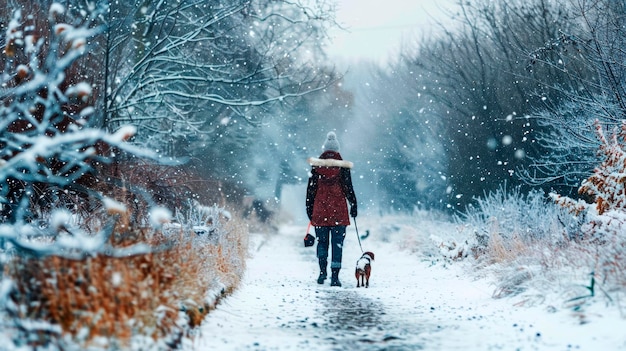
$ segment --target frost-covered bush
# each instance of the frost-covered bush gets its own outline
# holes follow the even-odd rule
[[[17,348],[28,347],[52,349],[170,349],[176,345],[187,326],[195,327],[221,294],[234,288],[243,270],[247,239],[245,230],[224,220],[225,211],[216,209],[204,227],[219,232],[217,243],[198,239],[198,233],[187,231],[210,217],[194,217],[171,232],[171,210],[157,205],[148,192],[123,178],[125,164],[115,157],[122,154],[154,160],[158,158],[155,153],[136,147],[127,141],[136,133],[134,127],[122,127],[113,133],[100,129],[92,121],[96,89],[75,63],[90,51],[89,44],[102,29],[99,21],[106,12],[103,1],[68,7],[54,3],[43,13],[26,14],[23,6],[3,23],[7,23],[1,60],[0,91],[0,240],[0,328],[11,336]],[[111,162],[117,174],[99,179],[94,169]]]
[[[201,204],[195,200],[189,200],[185,208],[177,209],[176,218],[179,223],[184,223],[185,230],[196,233],[198,237],[208,241],[214,244],[221,242],[224,232],[220,218],[227,220],[231,219],[231,214],[226,210],[215,205],[211,206],[206,206]]]
[[[542,240],[550,242],[557,242],[569,237],[568,228],[575,228],[576,223],[573,217],[568,215],[558,207],[547,201],[543,192],[534,190],[525,195],[521,193],[520,187],[507,192],[505,188],[501,187],[496,191],[490,193],[483,198],[476,199],[476,205],[468,207],[466,213],[458,217],[458,221],[462,226],[468,237],[468,244],[473,252],[478,255],[486,250],[492,242],[496,240],[507,246],[517,241],[528,242]]]
[[[530,289],[539,297],[551,290],[573,299],[580,297],[581,286],[588,286],[587,292],[609,297],[607,301],[621,300],[626,283],[625,263],[626,233],[624,225],[626,217],[625,210],[626,202],[624,181],[626,172],[626,155],[623,150],[623,145],[626,140],[626,124],[607,139],[601,126],[597,123],[597,134],[601,144],[599,155],[601,162],[592,175],[581,184],[580,193],[593,200],[592,204],[550,193],[554,203],[544,201],[543,193],[531,192],[524,197],[517,188],[508,194],[502,189],[476,201],[476,206],[468,209],[467,213],[459,221],[468,239],[465,243],[472,251],[477,259],[475,263],[492,272],[497,281],[494,297],[503,297],[523,293]],[[591,278],[594,283],[589,286]]]
[[[596,120],[596,135],[601,144],[597,153],[602,162],[594,170],[593,174],[583,181],[578,192],[591,199],[591,203],[555,194],[550,194],[554,201],[574,214],[584,219],[580,227],[581,235],[580,241],[588,247],[587,258],[584,262],[596,276],[596,281],[601,281],[615,288],[616,286],[623,290],[626,285],[626,253],[626,184],[626,152],[623,148],[626,144],[626,122],[622,122],[621,128],[614,128],[608,138],[600,122]]]
[[[111,216],[116,218],[107,241],[100,249],[93,248],[89,255],[76,256],[71,254],[15,255],[6,265],[4,308],[10,319],[2,328],[13,331],[15,346],[58,344],[60,349],[87,348],[98,350],[140,349],[168,350],[177,345],[188,330],[197,326],[224,294],[230,293],[238,284],[243,274],[247,249],[247,232],[245,227],[232,220],[229,212],[216,206],[206,206],[191,200],[187,209],[178,211],[174,223],[169,210],[153,206],[145,220],[134,218],[132,210],[137,203],[122,203],[107,197],[105,207],[93,214],[98,217]],[[78,233],[82,238],[79,242],[89,242],[72,221],[69,212],[53,214],[49,223],[56,223],[68,232]],[[76,239],[65,234],[46,242],[35,239],[31,243],[35,248],[54,247],[59,242]],[[79,249],[76,254],[87,251]],[[139,225],[150,222],[150,226]],[[109,222],[101,221],[107,227]]]
[[[168,227],[176,232],[176,227],[182,227],[184,232],[191,233],[191,240],[199,245],[207,248],[207,253],[212,263],[210,267],[219,274],[217,278],[209,284],[211,291],[231,290],[237,286],[244,271],[248,245],[248,231],[241,221],[234,220],[232,214],[227,210],[216,205],[208,206],[202,204],[195,200],[189,200],[186,207],[177,210],[175,218],[177,222]]]
[[[2,60],[4,64],[0,81],[0,188],[1,222],[13,223],[24,229],[26,225],[41,216],[39,210],[50,210],[56,206],[68,207],[76,203],[76,199],[89,191],[89,178],[96,164],[110,162],[118,151],[146,157],[154,157],[153,153],[138,148],[126,142],[135,135],[135,127],[125,126],[112,133],[94,127],[91,118],[95,112],[93,85],[84,79],[89,77],[78,69],[75,63],[89,52],[88,42],[102,31],[98,18],[107,9],[97,6],[76,14],[71,12],[57,2],[50,6],[47,16],[37,16],[22,14],[22,10],[16,10],[8,23]],[[4,240],[13,241],[20,231],[15,231],[14,235],[4,236]]]
[[[550,194],[554,201],[576,215],[582,215],[586,218],[581,230],[585,239],[596,239],[603,240],[608,236],[621,236],[625,232],[626,224],[626,153],[624,149],[626,142],[626,121],[622,124],[621,129],[614,128],[611,135],[607,138],[600,122],[596,120],[596,135],[600,143],[598,154],[602,161],[590,177],[583,181],[579,189],[579,193],[591,199],[593,203],[588,203],[582,200],[576,200],[553,193]]]
[[[508,191],[502,186],[496,191],[488,194],[483,198],[475,199],[475,205],[468,207],[466,213],[456,219],[462,240],[436,242],[439,246],[441,254],[448,259],[474,258],[473,266],[492,272],[491,276],[496,277],[494,297],[503,297],[522,293],[532,285],[535,279],[559,264],[563,258],[560,254],[569,241],[570,232],[576,228],[576,219],[568,214],[559,207],[548,201],[547,197],[541,191],[531,191],[524,195],[519,187]]]

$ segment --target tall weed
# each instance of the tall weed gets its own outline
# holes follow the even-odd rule
[[[534,190],[525,195],[521,193],[520,188],[515,188],[507,192],[506,187],[500,187],[497,191],[489,193],[483,198],[475,199],[476,204],[468,207],[465,213],[457,217],[457,221],[468,238],[468,244],[476,259],[485,255],[498,261],[507,256],[513,257],[517,256],[515,252],[532,243],[540,241],[555,245],[569,239],[577,225],[576,218],[568,214],[559,207],[549,202],[543,192]]]
[[[565,306],[578,308],[590,298],[601,297],[622,310],[626,283],[626,189],[624,180],[626,172],[626,153],[622,145],[626,142],[626,123],[607,137],[603,128],[596,121],[596,133],[601,146],[598,154],[601,162],[590,177],[583,182],[579,190],[581,197],[588,200],[574,199],[556,194],[548,194],[554,202],[546,202],[543,194],[535,191],[523,196],[518,188],[507,192],[504,188],[476,200],[476,205],[468,208],[466,213],[458,218],[467,238],[465,243],[475,259],[476,267],[491,271],[497,279],[497,287],[493,296],[500,297],[520,294],[533,288],[536,296],[544,296],[550,291],[557,292],[562,297]]]
[[[54,345],[58,349],[75,350],[118,350],[133,349],[170,350],[178,347],[183,336],[201,323],[205,316],[225,294],[232,292],[238,285],[245,268],[248,234],[246,225],[221,207],[201,205],[197,200],[187,202],[177,209],[174,221],[155,227],[150,226],[149,201],[141,201],[142,197],[127,190],[131,186],[107,190],[122,206],[114,209],[100,208],[74,212],[76,225],[87,234],[101,231],[103,226],[114,220],[109,244],[115,249],[140,244],[153,248],[151,252],[130,254],[122,257],[101,253],[75,259],[60,255],[36,256],[20,253],[11,258],[5,266],[4,278],[12,287],[6,310],[11,322],[4,326],[13,329],[14,341],[17,347],[29,346],[35,348]],[[56,237],[33,239],[42,245],[63,239],[63,235],[71,235],[70,231]],[[159,194],[168,192],[163,188]]]

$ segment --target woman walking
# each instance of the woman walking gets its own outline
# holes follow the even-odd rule
[[[339,152],[339,145],[335,132],[329,132],[322,148],[324,152],[317,158],[308,158],[312,168],[307,188],[306,207],[308,217],[315,229],[315,233],[318,240],[317,250],[320,272],[317,283],[322,285],[327,277],[327,268],[329,248],[331,244],[331,286],[341,286],[338,276],[341,268],[343,243],[346,232],[346,227],[350,224],[347,201],[350,206],[350,216],[354,218],[357,216],[357,201],[352,183],[350,170],[354,164],[343,160]]]

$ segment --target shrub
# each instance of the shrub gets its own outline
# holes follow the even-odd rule
[[[211,211],[211,222],[201,223],[211,228],[211,234],[193,232],[191,222],[163,226],[161,230],[137,227],[132,222],[128,228],[123,217],[118,219],[112,238],[114,247],[143,244],[156,249],[147,252],[120,257],[113,257],[100,253],[79,260],[54,255],[41,258],[18,255],[7,265],[6,274],[12,279],[14,286],[8,311],[17,330],[16,343],[34,346],[70,343],[86,348],[119,349],[129,348],[132,343],[142,342],[152,349],[167,349],[175,347],[186,331],[199,325],[204,316],[214,307],[220,297],[236,287],[243,272],[247,245],[245,228],[229,221],[217,207],[205,207],[201,211]],[[193,226],[202,224],[196,221]],[[180,219],[189,219],[179,215]]]
[[[616,235],[622,232],[626,222],[626,190],[625,186],[626,178],[626,154],[623,148],[623,144],[626,140],[626,123],[623,123],[621,129],[613,131],[612,135],[607,139],[600,123],[596,120],[596,135],[600,143],[598,154],[602,161],[590,177],[583,181],[579,190],[580,194],[592,199],[592,203],[573,199],[553,193],[551,195],[555,202],[577,215],[581,214],[587,217],[586,222],[582,228],[582,232],[586,239],[599,239],[608,235]]]
[[[503,186],[496,191],[490,193],[483,198],[475,198],[476,206],[468,206],[466,213],[456,218],[467,238],[465,246],[469,246],[466,250],[472,252],[476,258],[486,255],[491,259],[498,261],[505,260],[508,255],[517,255],[516,251],[531,242],[542,241],[557,243],[569,237],[568,228],[572,228],[576,225],[572,216],[567,216],[560,208],[547,202],[543,192],[535,190],[530,191],[526,196],[522,194],[519,187],[507,192]]]
[[[563,251],[569,244],[570,231],[575,227],[575,219],[567,214],[559,207],[547,201],[542,191],[531,191],[524,196],[518,187],[508,192],[502,187],[482,198],[475,200],[476,205],[469,207],[464,215],[456,218],[465,240],[461,242],[445,242],[439,243],[442,254],[449,259],[459,259],[469,256],[475,259],[474,263],[479,267],[490,271],[496,279],[496,287],[493,296],[497,298],[514,295],[524,292],[539,275],[546,273],[557,264]]]
[[[581,227],[581,247],[586,253],[587,258],[584,262],[595,276],[595,281],[604,283],[607,289],[617,288],[623,290],[626,285],[626,273],[624,273],[626,258],[625,250],[626,246],[626,154],[623,147],[626,142],[626,122],[623,122],[621,128],[614,128],[608,138],[600,122],[596,120],[595,124],[596,136],[600,143],[598,155],[602,161],[599,166],[594,169],[593,174],[583,181],[579,190],[580,194],[593,201],[589,203],[556,194],[550,194],[554,201],[558,204],[584,219]]]
[[[188,326],[195,327],[219,296],[235,287],[242,272],[246,240],[245,228],[227,220],[219,210],[211,217],[212,239],[208,240],[192,231],[186,216],[178,226],[168,224],[170,213],[165,207],[175,209],[190,196],[173,183],[169,168],[158,166],[133,168],[120,162],[120,155],[166,162],[158,153],[137,147],[128,142],[135,134],[134,126],[122,126],[113,133],[100,129],[95,106],[98,95],[92,72],[94,59],[88,47],[105,29],[101,22],[108,8],[102,3],[66,7],[54,2],[48,9],[37,5],[16,9],[6,23],[1,81],[3,87],[0,129],[0,250],[0,305],[9,316],[15,343],[34,346],[57,344],[60,349],[75,348],[121,349],[145,340],[147,349],[174,348]],[[96,170],[112,172],[104,176]]]

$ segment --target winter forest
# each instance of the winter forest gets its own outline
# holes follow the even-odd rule
[[[431,237],[441,261],[470,261],[478,269],[497,264],[501,269],[499,295],[512,295],[524,290],[538,271],[516,269],[521,265],[548,272],[566,265],[592,273],[590,290],[620,308],[626,289],[626,70],[625,3],[611,0],[460,0],[449,14],[453,27],[441,22],[434,34],[406,41],[399,52],[383,64],[365,61],[354,62],[347,68],[327,60],[328,31],[337,26],[334,0],[312,1],[260,0],[97,1],[0,0],[1,85],[0,90],[0,329],[14,349],[93,350],[133,349],[138,343],[149,349],[175,349],[187,332],[197,327],[224,297],[236,290],[245,269],[249,231],[270,232],[298,215],[281,211],[281,200],[289,196],[300,199],[303,211],[310,156],[317,156],[327,131],[336,131],[344,153],[356,164],[352,176],[359,203],[359,216],[412,216],[423,212],[457,225],[458,232]]]

